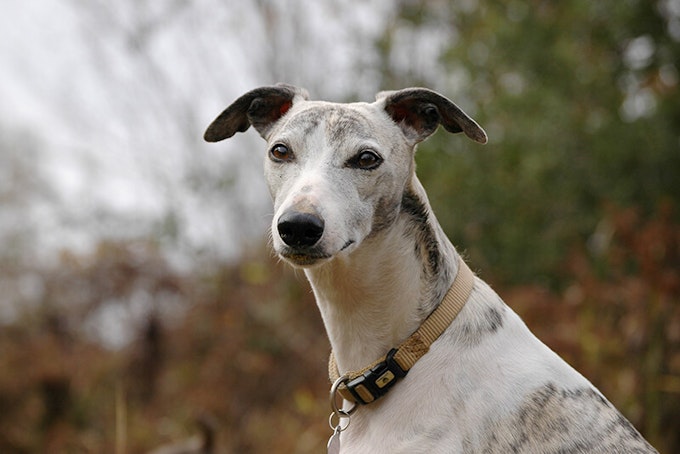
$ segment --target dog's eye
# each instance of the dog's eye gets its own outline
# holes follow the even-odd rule
[[[277,162],[288,162],[293,160],[295,155],[290,151],[288,147],[282,144],[275,144],[271,149],[269,154],[271,159]]]
[[[381,157],[376,153],[370,150],[363,150],[355,156],[348,161],[348,166],[354,168],[366,170],[371,170],[377,168],[383,161]]]

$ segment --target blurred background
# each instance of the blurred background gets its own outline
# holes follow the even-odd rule
[[[0,453],[137,453],[204,433],[217,453],[320,452],[329,436],[326,365],[329,346],[306,279],[274,260],[266,241],[272,207],[261,174],[264,144],[253,130],[215,146],[201,142],[204,129],[225,106],[251,88],[283,81],[307,88],[314,99],[371,101],[377,91],[424,85],[450,97],[484,126],[491,140],[484,148],[441,130],[419,148],[417,169],[442,225],[473,267],[522,316],[537,335],[595,383],[661,452],[680,452],[680,0],[378,1],[334,1],[100,0],[4,0],[0,28]]]

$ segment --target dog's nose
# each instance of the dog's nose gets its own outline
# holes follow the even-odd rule
[[[277,223],[277,228],[280,236],[284,243],[293,247],[307,247],[312,246],[318,242],[322,235],[324,230],[324,220],[313,214],[293,211],[283,212]]]

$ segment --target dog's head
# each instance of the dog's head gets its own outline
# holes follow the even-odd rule
[[[253,126],[268,143],[265,175],[275,208],[272,230],[273,245],[276,253],[294,266],[309,267],[351,252],[367,238],[387,228],[395,222],[401,209],[404,191],[413,174],[415,146],[434,132],[440,124],[448,131],[454,133],[462,132],[475,141],[485,143],[487,139],[483,129],[448,99],[428,89],[415,88],[379,93],[373,103],[340,104],[309,100],[306,90],[282,84],[274,86],[258,88],[243,95],[217,117],[205,132],[204,139],[210,142],[220,141]]]

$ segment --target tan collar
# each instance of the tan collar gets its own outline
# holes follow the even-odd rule
[[[349,372],[341,376],[333,352],[331,352],[329,360],[329,375],[331,382],[335,382],[343,378],[337,392],[346,400],[360,404],[367,404],[384,395],[399,379],[404,377],[417,361],[428,352],[430,346],[446,329],[454,320],[470,296],[474,283],[474,275],[461,257],[457,276],[441,303],[425,320],[416,331],[397,347],[393,349],[385,356],[359,371]]]

